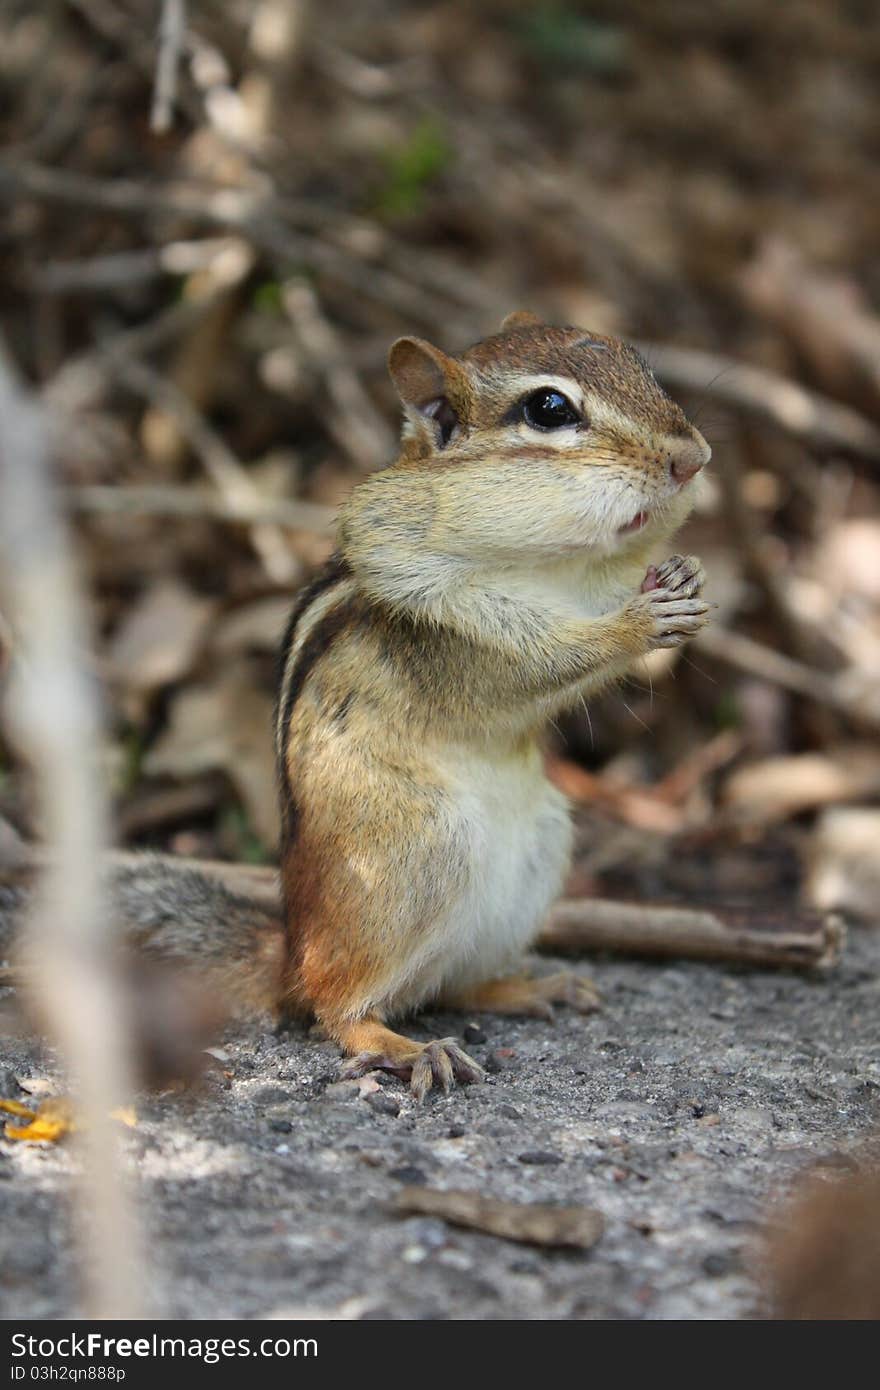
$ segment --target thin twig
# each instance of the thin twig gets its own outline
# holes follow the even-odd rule
[[[274,525],[295,531],[308,531],[327,536],[334,532],[336,512],[334,508],[302,500],[268,499],[260,495],[231,497],[199,489],[174,486],[130,486],[83,485],[67,488],[63,494],[67,509],[76,513],[114,516],[123,515],[206,519],[234,525]]]
[[[874,681],[866,680],[862,688],[852,678],[855,673],[851,671],[832,676],[808,666],[759,643],[744,634],[721,627],[711,625],[701,631],[694,640],[694,646],[728,665],[788,690],[821,706],[828,707],[853,720],[870,727],[880,727],[880,702]]]
[[[10,370],[0,360],[0,574],[26,648],[13,667],[9,711],[20,743],[36,772],[52,861],[44,873],[39,905],[29,924],[24,956],[35,1000],[61,1045],[79,1087],[81,1173],[78,1209],[79,1237],[86,1257],[87,1309],[92,1317],[135,1317],[141,1312],[144,1268],[133,1210],[121,1167],[117,1133],[109,1110],[130,1095],[130,1057],[113,954],[107,943],[99,875],[99,850],[105,838],[105,807],[97,773],[98,722],[93,692],[76,659],[83,623],[71,555],[49,485],[49,428],[43,411],[19,389]]]
[[[0,198],[10,199],[25,194],[45,201],[79,207],[89,207],[131,218],[163,216],[187,219],[193,223],[238,233],[288,272],[291,264],[303,264],[382,304],[394,306],[403,316],[423,324],[449,323],[449,304],[439,295],[425,292],[421,285],[375,263],[364,264],[349,248],[336,244],[329,238],[326,209],[272,197],[261,191],[182,185],[151,185],[127,179],[103,180],[27,162],[0,161]],[[297,220],[316,229],[313,236],[293,226]]]
[[[185,0],[163,0],[159,29],[155,84],[150,121],[151,129],[157,133],[166,133],[172,125],[179,62],[186,35],[186,17]]]
[[[54,414],[74,412],[96,404],[112,379],[106,363],[120,352],[136,357],[152,352],[172,339],[207,313],[221,292],[204,299],[176,301],[146,322],[107,336],[101,344],[71,356],[43,388],[44,401]]]
[[[226,444],[184,393],[172,382],[143,363],[124,355],[114,355],[107,363],[109,369],[130,387],[152,403],[169,412],[229,507],[260,504],[263,500],[243,466]],[[279,529],[273,522],[253,523],[251,534],[253,545],[271,579],[282,584],[290,581],[296,566]]]
[[[365,390],[359,376],[347,360],[345,350],[332,326],[323,313],[315,292],[304,279],[287,283],[282,294],[282,303],[292,323],[305,357],[323,377],[332,407],[327,413],[328,427],[359,471],[368,473],[388,462],[394,450],[394,438],[387,424]]]
[[[173,241],[165,245],[123,252],[115,252],[77,260],[49,261],[34,268],[29,277],[30,284],[42,293],[52,295],[122,289],[174,275],[184,276],[209,268],[230,244],[230,238],[203,237],[198,239]]]
[[[763,368],[759,368],[722,356],[666,344],[642,342],[634,344],[646,355],[662,384],[678,390],[693,390],[744,413],[757,416],[824,454],[842,452],[875,461],[880,460],[880,429],[853,409]]]

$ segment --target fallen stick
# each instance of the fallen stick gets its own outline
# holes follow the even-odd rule
[[[393,1209],[402,1214],[419,1214],[441,1219],[452,1225],[485,1233],[507,1240],[551,1248],[590,1249],[600,1238],[605,1228],[605,1220],[600,1211],[582,1206],[560,1206],[527,1202],[503,1201],[474,1191],[433,1189],[422,1186],[406,1186],[398,1193]]]
[[[798,695],[820,706],[829,708],[857,722],[876,728],[880,722],[880,704],[876,692],[876,683],[867,678],[857,685],[852,679],[852,672],[844,672],[836,676],[818,670],[758,642],[744,634],[721,626],[709,626],[695,637],[694,647],[731,666]]]
[[[707,909],[631,903],[607,899],[589,898],[562,900],[554,906],[538,940],[538,949],[549,952],[605,951],[624,955],[716,961],[793,969],[825,969],[838,963],[845,941],[845,927],[840,917],[796,911],[784,914],[764,909]],[[134,869],[148,861],[171,875],[195,871],[243,899],[250,899],[259,911],[282,914],[277,870],[269,867],[111,849],[102,859],[109,872],[111,897],[113,869]],[[45,851],[27,848],[5,867],[0,861],[0,883],[21,883],[46,859]]]
[[[259,496],[226,496],[199,488],[165,485],[121,486],[81,484],[63,489],[64,504],[71,512],[99,515],[134,515],[209,520],[233,525],[271,523],[286,529],[332,534],[336,519],[336,509],[325,505],[298,499],[276,499]]]
[[[714,911],[672,906],[647,905],[600,899],[569,900],[556,903],[538,941],[539,949],[552,952],[606,951],[627,955],[739,963],[782,968],[825,969],[838,963],[845,939],[845,927],[836,915],[826,917],[800,912],[785,914],[759,909],[754,911],[719,909]]]

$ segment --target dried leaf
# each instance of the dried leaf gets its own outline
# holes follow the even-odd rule
[[[171,705],[169,725],[143,761],[148,775],[169,775],[183,779],[215,770],[223,771],[236,788],[248,812],[251,823],[265,844],[275,845],[278,835],[278,823],[275,760],[271,741],[272,699],[259,688],[251,663],[241,661],[228,667],[219,679],[210,684],[189,687],[177,693]]]
[[[810,866],[807,883],[807,897],[819,910],[838,911],[858,918],[873,925],[880,925],[880,808],[842,807],[825,812],[817,825],[809,852]]]
[[[5,1134],[6,1139],[34,1142],[45,1142],[54,1143],[66,1137],[75,1127],[72,1107],[69,1099],[62,1097],[53,1097],[41,1103],[35,1112],[13,1101],[0,1101],[0,1108],[29,1122],[22,1126],[7,1126]]]
[[[830,753],[809,753],[767,759],[736,771],[727,779],[723,791],[723,802],[742,816],[763,821],[782,819],[829,804],[857,800],[880,792],[880,756],[868,746],[840,747]]]
[[[7,1126],[5,1133],[7,1139],[35,1142],[55,1143],[63,1139],[77,1128],[72,1101],[67,1096],[49,1098],[39,1104],[36,1111],[16,1101],[0,1100],[0,1110],[27,1121],[24,1126]],[[134,1107],[119,1107],[111,1111],[111,1117],[130,1128],[136,1127],[137,1117]]]
[[[395,1205],[399,1212],[435,1216],[452,1224],[514,1241],[551,1247],[590,1249],[604,1232],[604,1216],[595,1209],[577,1206],[560,1206],[502,1201],[475,1192],[456,1190],[438,1190],[417,1186],[406,1186],[398,1195]]]
[[[35,1117],[35,1113],[32,1109],[17,1101],[11,1100],[0,1099],[0,1110],[16,1116],[20,1118],[26,1118],[31,1120]]]
[[[106,656],[111,676],[128,690],[144,695],[179,680],[190,671],[215,607],[213,601],[198,597],[176,581],[164,581],[147,590],[133,606],[111,640]]]
[[[237,654],[243,651],[259,651],[276,654],[292,605],[291,593],[286,593],[266,596],[238,606],[219,620],[211,634],[211,650],[226,655]]]

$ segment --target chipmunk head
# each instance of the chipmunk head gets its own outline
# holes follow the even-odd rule
[[[499,331],[454,358],[419,338],[400,338],[390,350],[389,369],[405,409],[402,454],[397,466],[435,474],[435,516],[445,521],[457,548],[485,546],[493,553],[591,549],[603,555],[670,532],[682,522],[691,505],[689,484],[711,456],[709,447],[678,406],[662,391],[642,357],[626,343],[571,327],[550,327],[528,312],[510,314]]]

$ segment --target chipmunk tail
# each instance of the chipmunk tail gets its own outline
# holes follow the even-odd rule
[[[136,1062],[143,1083],[154,1086],[192,1078],[200,1069],[205,1047],[231,1017],[278,1011],[281,990],[284,936],[280,897],[266,874],[252,884],[236,866],[214,865],[200,869],[196,862],[146,854],[118,854],[109,856],[106,883],[107,899],[121,953],[125,1011],[132,1030]],[[20,948],[23,925],[36,893],[34,863],[7,875],[0,871],[0,983],[26,983]]]

